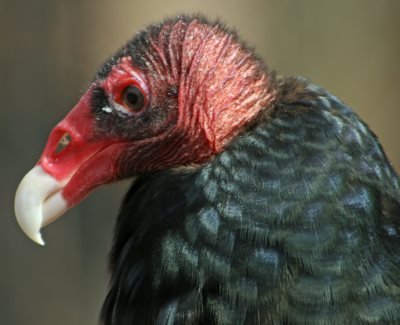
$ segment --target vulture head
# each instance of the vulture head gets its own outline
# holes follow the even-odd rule
[[[87,196],[92,190],[101,185],[147,172],[181,166],[196,165],[206,162],[217,153],[267,106],[274,96],[263,63],[233,33],[218,23],[211,23],[200,17],[178,17],[151,26],[136,35],[101,67],[89,88],[69,114],[52,130],[45,148],[37,164],[22,180],[16,194],[15,209],[18,222],[26,234],[34,241],[43,245],[40,229],[56,219]]]

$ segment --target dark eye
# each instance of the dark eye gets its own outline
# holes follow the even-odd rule
[[[144,96],[139,88],[135,87],[137,86],[130,85],[125,88],[124,89],[122,93],[122,104],[128,109],[134,112],[140,111],[144,106],[145,103]]]

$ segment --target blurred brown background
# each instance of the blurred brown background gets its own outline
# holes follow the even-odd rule
[[[105,262],[111,242],[112,230],[120,199],[128,183],[117,184],[96,191],[92,196],[61,219],[44,230],[45,247],[40,247],[27,239],[19,229],[13,215],[13,196],[19,181],[38,159],[50,130],[73,106],[90,82],[96,68],[138,29],[167,15],[181,13],[201,12],[211,17],[220,17],[228,24],[237,28],[242,36],[265,58],[270,66],[285,74],[302,75],[321,85],[349,104],[371,127],[379,137],[396,169],[400,170],[399,122],[400,114],[399,94],[400,80],[400,2],[396,0],[318,1],[257,1],[175,0],[165,1],[141,0],[108,1],[0,0],[0,141],[1,145],[0,194],[0,324],[32,324],[36,325],[97,324],[101,304],[106,292],[108,276]]]

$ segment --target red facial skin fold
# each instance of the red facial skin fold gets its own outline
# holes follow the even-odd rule
[[[112,161],[113,153],[119,145],[117,139],[105,138],[101,139],[94,137],[95,123],[90,107],[91,87],[82,97],[75,107],[71,111],[52,131],[50,135],[46,146],[38,163],[46,172],[61,182],[65,182],[66,184],[62,192],[63,196],[71,207],[76,204],[84,197],[95,187],[113,179],[115,174],[114,165]],[[57,148],[61,138],[67,133],[70,137],[70,141],[61,151],[57,152]]]

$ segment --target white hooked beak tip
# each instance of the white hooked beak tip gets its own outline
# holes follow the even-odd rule
[[[66,182],[61,182],[57,180],[52,176],[45,172],[39,164],[27,173],[20,183],[16,192],[14,204],[15,213],[18,223],[27,236],[37,243],[41,245],[45,244],[40,233],[40,229],[53,221],[63,214],[68,209],[68,205],[66,201],[62,196],[61,192]]]

